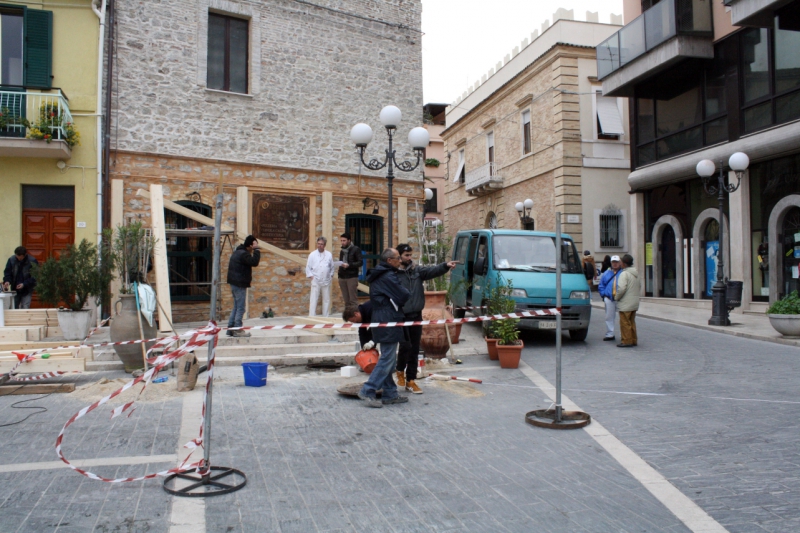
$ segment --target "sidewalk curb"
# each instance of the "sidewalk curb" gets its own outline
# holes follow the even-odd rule
[[[681,321],[669,318],[667,318],[644,312],[637,311],[637,317],[646,318],[679,325],[697,329],[749,339],[796,347],[800,347],[800,340],[785,339],[766,336],[747,333],[716,326],[712,326]],[[592,302],[592,307],[602,310],[605,309],[604,305],[596,302]]]

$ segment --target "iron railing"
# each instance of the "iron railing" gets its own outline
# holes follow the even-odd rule
[[[68,136],[68,129],[74,125],[67,98],[60,89],[44,89],[38,90],[27,88],[18,89],[7,87],[0,87],[0,113],[4,114],[0,120],[0,137],[25,137],[29,134],[35,134],[34,129],[41,133],[44,140],[66,140]]]

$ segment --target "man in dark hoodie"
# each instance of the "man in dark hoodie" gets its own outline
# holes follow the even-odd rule
[[[6,291],[16,291],[15,298],[15,309],[29,309],[31,304],[32,295],[36,282],[32,275],[31,270],[33,264],[38,264],[36,259],[31,255],[27,253],[27,249],[23,246],[20,246],[15,249],[13,256],[8,259],[4,272],[3,284]]]
[[[367,276],[370,286],[370,301],[372,305],[372,320],[377,323],[400,322],[404,320],[403,308],[410,296],[409,290],[402,286],[398,277],[398,269],[401,263],[400,255],[395,248],[388,248],[381,253],[379,265],[371,270]],[[397,354],[397,344],[405,340],[405,329],[401,327],[379,327],[373,329],[373,340],[380,345],[381,355],[369,378],[357,395],[370,407],[380,407],[384,404],[404,403],[408,401],[407,397],[399,395],[393,376]],[[382,400],[376,400],[376,392],[382,388]]]
[[[455,261],[448,262],[433,266],[420,266],[413,263],[412,256],[413,248],[408,244],[398,244],[397,249],[401,256],[402,267],[399,273],[400,283],[410,291],[410,298],[403,308],[405,321],[422,321],[422,311],[425,305],[424,287],[423,282],[443,275],[456,265]],[[400,343],[396,369],[396,374],[398,386],[405,387],[406,391],[416,394],[422,394],[422,390],[416,383],[419,349],[422,332],[422,326],[407,326],[408,341]]]
[[[260,252],[257,240],[252,234],[245,238],[244,243],[239,245],[231,256],[227,277],[227,282],[231,287],[234,300],[234,305],[228,323],[228,328],[241,328],[246,302],[246,293],[251,284],[252,278],[252,267],[258,266],[260,259]],[[227,336],[250,337],[249,333],[241,329],[235,330],[228,329]]]

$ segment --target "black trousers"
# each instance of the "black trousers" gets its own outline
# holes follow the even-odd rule
[[[418,357],[422,330],[422,326],[405,326],[407,342],[400,342],[396,368],[397,371],[405,371],[406,381],[415,380],[417,376]],[[405,321],[418,321],[422,320],[422,313],[418,312],[405,315]]]

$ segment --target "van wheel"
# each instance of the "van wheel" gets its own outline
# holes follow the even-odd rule
[[[453,310],[453,314],[454,318],[458,318],[460,319],[465,317],[465,315],[466,311],[464,309],[460,309],[454,306]]]
[[[587,338],[588,332],[588,328],[584,329],[575,329],[569,330],[570,339],[574,341],[583,341]]]

